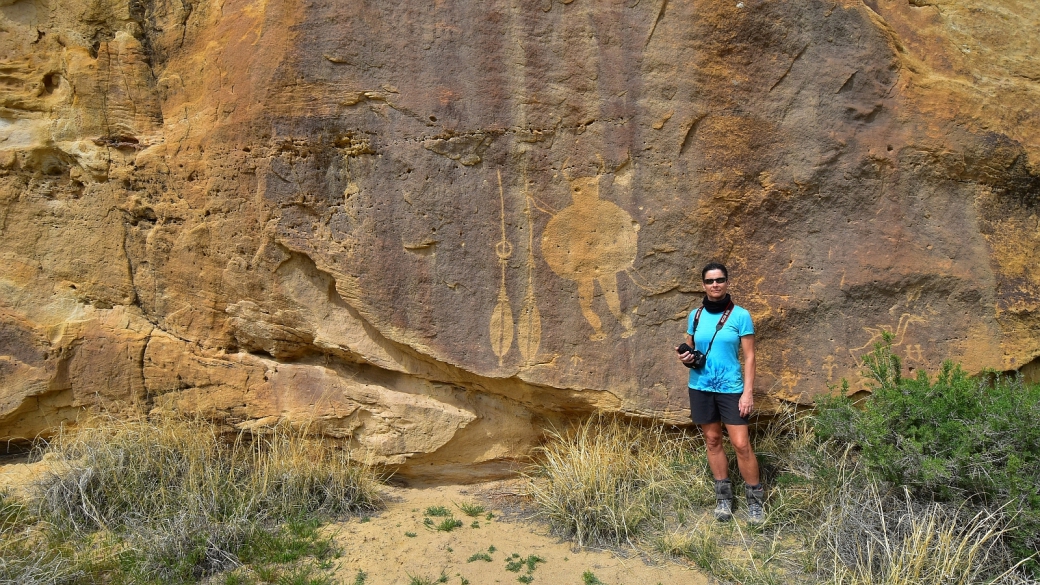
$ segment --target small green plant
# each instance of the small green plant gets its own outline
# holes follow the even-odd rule
[[[482,560],[488,562],[492,562],[492,558],[489,553],[482,552],[478,552],[470,556],[467,560],[467,562],[473,562],[478,560]]]
[[[460,585],[470,585],[470,581],[464,577],[460,577]]]
[[[425,513],[427,516],[442,517],[447,517],[452,515],[449,509],[443,506],[437,505],[439,506],[433,506],[426,508]]]
[[[259,566],[254,569],[258,578],[263,582],[272,583],[278,579],[279,573],[275,567],[265,566]]]
[[[534,579],[532,575],[528,574],[526,575],[522,575],[517,578],[518,582],[526,584],[531,583]]]
[[[537,563],[545,563],[544,559],[535,555],[529,555],[525,561],[527,566],[528,572],[533,572]]]
[[[587,570],[583,572],[582,578],[584,585],[607,585],[598,579],[591,571]]]
[[[479,521],[474,520],[471,524],[471,528],[480,528],[480,525]]]
[[[407,531],[404,533],[406,537],[413,538],[417,537],[417,533],[409,531]]]
[[[427,517],[423,519],[423,524],[428,527],[432,527],[436,524],[434,522],[431,518]]]
[[[278,578],[277,583],[280,585],[335,585],[332,577],[328,575],[315,575],[315,568],[308,565],[292,567]]]
[[[245,576],[237,573],[232,573],[225,575],[223,585],[248,585],[253,582]]]
[[[364,585],[368,575],[364,571],[360,570],[357,573],[353,582],[353,585]]]
[[[450,517],[446,518],[436,525],[436,531],[450,532],[457,528],[463,527],[462,521]]]
[[[529,575],[534,571],[538,563],[545,563],[544,559],[535,555],[530,555],[525,558],[514,552],[510,557],[506,559],[506,570],[512,572],[519,572],[522,568],[526,567],[527,571],[525,572]]]
[[[497,550],[496,547],[494,545],[490,545],[488,548],[488,552],[491,553],[497,552],[495,551]]]
[[[465,515],[472,517],[479,516],[486,513],[486,508],[482,505],[464,502],[456,505]]]
[[[488,521],[492,520],[494,518],[494,514],[492,512],[488,512],[485,516],[485,519]]]
[[[367,523],[371,521],[371,517],[366,515],[364,516],[362,516],[359,521],[361,523]]]

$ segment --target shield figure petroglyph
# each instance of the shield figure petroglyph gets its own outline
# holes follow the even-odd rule
[[[543,256],[549,266],[558,276],[577,282],[580,307],[585,318],[595,331],[589,338],[594,341],[605,340],[601,319],[592,306],[597,281],[610,311],[625,329],[621,337],[630,337],[634,332],[630,316],[622,312],[617,286],[617,273],[631,268],[636,258],[638,225],[627,212],[615,204],[599,199],[599,176],[591,177],[568,178],[573,203],[555,215],[544,228],[541,244]]]

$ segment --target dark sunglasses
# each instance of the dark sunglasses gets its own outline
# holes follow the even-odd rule
[[[727,277],[720,277],[718,278],[707,278],[703,279],[704,285],[708,285],[716,283],[722,284],[727,282]]]

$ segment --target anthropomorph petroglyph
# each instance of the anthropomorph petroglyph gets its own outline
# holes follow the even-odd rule
[[[614,203],[599,199],[599,176],[568,178],[573,204],[558,213],[549,221],[544,230],[541,245],[544,259],[556,275],[577,282],[580,307],[585,318],[595,331],[589,338],[596,341],[605,339],[601,319],[592,306],[597,281],[610,311],[626,330],[621,337],[630,337],[634,332],[630,316],[622,312],[617,286],[617,273],[631,268],[636,257],[638,225],[629,214]]]

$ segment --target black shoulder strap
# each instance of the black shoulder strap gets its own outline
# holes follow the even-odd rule
[[[716,332],[721,330],[725,324],[735,306],[731,301],[723,313],[721,318],[716,327]]]
[[[718,333],[724,326],[735,306],[731,301],[725,310],[716,327],[715,333],[713,335],[705,352],[704,351],[705,357],[709,353],[713,344],[714,340]],[[694,348],[696,345],[695,335],[701,312],[704,307],[700,307],[695,314],[694,319],[694,334],[690,337],[694,337]]]

